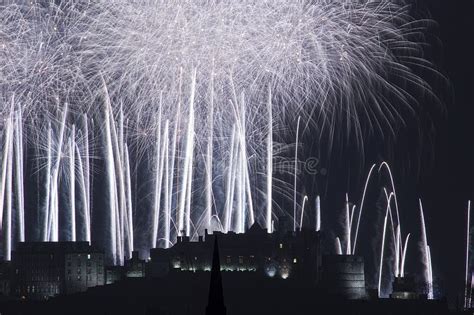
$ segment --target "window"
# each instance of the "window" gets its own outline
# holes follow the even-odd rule
[[[239,264],[243,264],[243,256],[239,256]]]
[[[81,269],[79,267],[77,270],[78,275],[79,274],[81,273]]]
[[[77,277],[77,280],[81,280],[81,276],[79,274]]]
[[[283,248],[283,244],[281,242],[279,245],[280,250],[281,249]]]
[[[89,254],[87,254],[87,259],[90,260],[91,259],[91,255]]]
[[[297,262],[297,258],[294,258],[293,261],[294,264],[298,263]]]

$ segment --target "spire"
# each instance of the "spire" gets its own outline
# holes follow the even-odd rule
[[[221,273],[220,268],[219,250],[218,247],[217,234],[215,238],[213,254],[212,263],[211,277],[210,281],[209,292],[208,304],[206,308],[206,315],[226,315],[226,308],[224,304],[223,290]]]

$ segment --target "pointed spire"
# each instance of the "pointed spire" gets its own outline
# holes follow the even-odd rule
[[[220,268],[219,250],[218,247],[217,234],[215,237],[213,254],[212,263],[211,276],[209,289],[209,293],[208,304],[206,308],[206,315],[226,315],[226,308],[224,304],[223,290],[221,273]]]

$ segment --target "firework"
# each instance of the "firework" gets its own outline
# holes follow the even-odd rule
[[[40,1],[22,5],[11,4],[0,7],[0,92],[2,123],[1,204],[6,258],[10,251],[13,231],[19,231],[19,240],[25,239],[25,164],[37,163],[36,179],[45,192],[40,195],[37,238],[44,241],[66,239],[92,241],[94,226],[104,227],[107,253],[114,263],[120,263],[136,248],[144,250],[157,246],[167,247],[183,234],[195,239],[204,229],[243,232],[256,221],[273,232],[273,221],[282,211],[271,203],[278,194],[293,202],[293,223],[296,231],[297,219],[299,141],[307,126],[315,125],[334,135],[338,129],[362,140],[364,129],[385,133],[402,120],[397,107],[416,108],[417,102],[409,92],[412,88],[429,90],[429,86],[412,68],[417,67],[432,68],[422,57],[422,43],[417,42],[423,27],[408,14],[410,8],[396,1],[249,0],[126,1],[113,0],[90,3],[65,2],[60,4]],[[292,183],[274,177],[275,138],[282,139],[296,127],[296,144],[282,143],[281,147],[295,147],[295,156]],[[99,222],[94,220],[92,184],[103,189],[107,201]],[[355,253],[359,226],[364,203],[363,198],[358,213],[353,243],[346,244],[346,252]],[[146,224],[138,223],[137,202],[143,199],[147,201]],[[138,190],[139,174],[147,172],[151,175],[146,180],[148,189]],[[319,204],[317,210],[317,230],[320,226]],[[201,186],[205,202],[199,202]],[[34,151],[39,153],[36,157],[25,154]],[[403,256],[401,240],[397,250]],[[286,194],[293,188],[293,199]],[[65,193],[68,206],[63,206]]]

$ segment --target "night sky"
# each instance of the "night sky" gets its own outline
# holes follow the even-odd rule
[[[420,217],[417,198],[423,198],[429,245],[431,249],[435,282],[435,287],[440,287],[440,293],[449,297],[452,302],[456,301],[456,295],[462,293],[464,276],[465,224],[467,201],[474,196],[474,125],[472,119],[474,115],[473,45],[474,33],[474,0],[419,0],[413,11],[415,17],[432,19],[437,22],[430,25],[425,39],[430,45],[426,49],[426,57],[431,60],[442,75],[427,80],[432,84],[440,102],[428,97],[419,97],[423,114],[408,120],[398,131],[397,140],[391,140],[369,137],[365,144],[365,158],[362,162],[351,153],[351,142],[327,161],[328,181],[326,207],[336,207],[331,213],[341,213],[345,189],[358,201],[364,178],[359,172],[366,173],[372,163],[388,160],[393,168],[401,213],[403,233],[411,232],[413,237],[409,248],[406,268],[408,273],[422,272],[419,262]],[[381,216],[373,208],[380,191],[380,185],[372,195],[365,218],[364,241],[374,239],[373,233],[381,233],[375,227],[381,224]],[[367,247],[377,247],[377,240],[368,242]],[[366,264],[371,265],[371,259],[366,258]]]
[[[472,41],[474,37],[474,0],[418,0],[412,12],[417,19],[427,19],[428,28],[424,39],[428,44],[425,50],[425,57],[432,62],[439,74],[419,73],[432,85],[436,98],[424,93],[418,95],[419,108],[416,115],[404,115],[405,123],[399,126],[395,137],[368,134],[362,147],[352,139],[339,140],[329,155],[315,148],[309,155],[321,155],[320,168],[324,168],[327,174],[317,174],[318,178],[305,185],[305,190],[316,191],[322,195],[322,210],[323,226],[331,245],[334,238],[342,233],[341,219],[346,191],[355,203],[359,203],[366,175],[372,163],[388,161],[392,167],[400,206],[403,235],[411,233],[406,266],[407,273],[419,276],[422,272],[420,244],[420,213],[417,198],[422,198],[432,259],[436,296],[449,296],[452,306],[461,295],[464,286],[466,213],[468,200],[474,198],[474,125],[472,119],[474,115],[474,93]],[[370,186],[361,224],[360,243],[360,254],[364,255],[368,270],[375,270],[378,264],[381,233],[385,206],[380,206],[381,187],[388,186],[387,178],[377,177]],[[375,285],[377,273],[368,271],[368,285]],[[302,141],[306,146],[314,141],[310,135]]]
[[[430,11],[432,16],[438,23],[438,35],[442,46],[437,54],[440,69],[447,75],[450,81],[450,95],[445,98],[447,111],[447,118],[438,123],[436,131],[436,139],[433,149],[434,163],[431,169],[426,170],[419,178],[419,190],[426,202],[425,211],[429,213],[429,236],[435,252],[434,270],[440,272],[448,292],[452,295],[455,290],[462,286],[464,274],[464,241],[466,208],[467,200],[474,197],[473,181],[474,169],[474,125],[472,119],[474,115],[474,93],[472,41],[474,37],[474,1],[470,0],[423,0],[420,5],[426,5]]]

